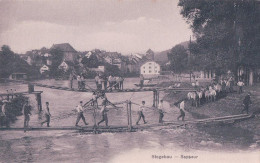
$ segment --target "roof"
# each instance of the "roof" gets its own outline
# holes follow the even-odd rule
[[[41,68],[46,67],[50,68],[48,66],[44,64]]]
[[[63,52],[78,52],[68,43],[64,43],[60,44],[52,44],[54,45],[50,48],[53,49],[58,49],[62,51]]]
[[[146,54],[149,53],[155,53],[150,49],[149,48],[146,52]]]
[[[147,63],[148,62],[154,62],[161,66],[158,62],[151,60],[147,60],[143,62],[142,61],[141,66]]]
[[[49,53],[46,53],[42,56],[47,57],[53,56]]]

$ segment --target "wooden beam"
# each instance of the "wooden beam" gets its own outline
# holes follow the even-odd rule
[[[131,100],[129,103],[129,128],[128,128],[130,132],[132,129],[132,120],[131,107]]]
[[[43,91],[36,91],[32,92],[28,93],[30,92],[20,92],[10,93],[6,93],[0,94],[0,96],[5,96],[16,95],[14,96],[18,95],[22,95],[35,94],[43,93]]]
[[[152,124],[136,125],[131,127],[131,130],[129,130],[129,126],[97,126],[99,127],[94,126],[90,126],[78,127],[72,126],[52,127],[34,127],[23,129],[25,128],[0,128],[0,131],[25,131],[23,130],[30,131],[40,131],[59,130],[74,130],[78,131],[98,133],[101,132],[119,132],[136,131],[146,129],[150,129],[156,127],[165,127],[167,126],[172,127],[176,127],[183,126],[189,124],[198,124],[202,123],[204,124],[208,123],[221,122],[233,122],[233,121],[249,119],[254,117],[254,115],[241,114],[241,115],[228,116],[222,117],[209,118],[205,119],[190,121],[175,121],[165,122],[162,124]]]

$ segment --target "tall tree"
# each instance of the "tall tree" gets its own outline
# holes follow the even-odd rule
[[[188,54],[185,48],[183,47],[185,46],[180,45],[176,45],[176,46],[172,48],[170,52],[168,54],[168,58],[171,64],[170,65],[170,69],[174,71],[175,73],[179,73],[184,72],[189,69],[188,64]]]
[[[11,74],[17,72],[21,72],[26,73],[31,77],[36,76],[40,73],[38,71],[34,69],[29,65],[28,66],[27,62],[20,58],[20,56],[12,51],[9,46],[5,45],[4,44],[1,48],[0,55],[0,78],[5,78],[9,76]]]
[[[51,49],[50,52],[51,56],[52,54],[51,60],[52,58],[52,64],[50,68],[50,75],[54,77],[59,76],[60,72],[60,69],[59,71],[58,66],[62,63],[63,59],[63,52],[61,50],[57,49]]]
[[[85,67],[92,68],[96,68],[98,65],[99,64],[97,56],[94,54],[93,54],[88,57],[84,56],[81,62]]]
[[[197,57],[199,62],[201,61],[200,68],[205,69],[210,68],[215,70],[217,74],[221,74],[225,72],[229,69],[236,72],[238,66],[246,66],[251,68],[255,68],[259,67],[260,56],[259,52],[260,34],[259,3],[255,0],[227,0],[223,1],[215,0],[180,0],[178,5],[182,8],[181,13],[190,25],[193,32],[197,39],[195,51],[191,48],[192,53]]]

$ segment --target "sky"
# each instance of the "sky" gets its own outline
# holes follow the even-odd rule
[[[12,50],[17,53],[24,53],[27,51],[44,47],[50,48],[53,44],[62,43],[69,43],[78,51],[86,51],[94,49],[100,49],[108,51],[116,51],[123,54],[138,53],[143,53],[150,48],[154,51],[161,51],[169,49],[180,42],[187,41],[192,33],[184,18],[180,14],[180,9],[177,5],[179,0],[76,0],[0,0],[0,46],[5,45],[9,45]]]

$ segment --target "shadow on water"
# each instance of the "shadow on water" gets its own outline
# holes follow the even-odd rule
[[[249,148],[252,143],[255,143],[254,138],[254,134],[248,130],[237,127],[234,127],[233,124],[210,124],[208,125],[196,125],[196,127],[198,130],[202,132],[213,141],[221,144],[224,145],[224,148],[230,150],[240,149],[245,150]]]
[[[225,146],[223,147],[229,150],[234,150],[234,146],[238,149],[248,149],[251,144],[255,142],[254,137],[254,133],[248,130],[239,127],[235,127],[233,122],[229,124],[227,123],[216,123],[212,124],[199,124],[195,125],[196,129],[200,132],[204,133],[206,137],[203,138],[207,140],[207,136],[210,141],[213,141],[221,144]],[[190,112],[193,118],[198,119],[210,118],[211,117],[202,114],[191,112]],[[202,141],[204,140],[199,140]]]

